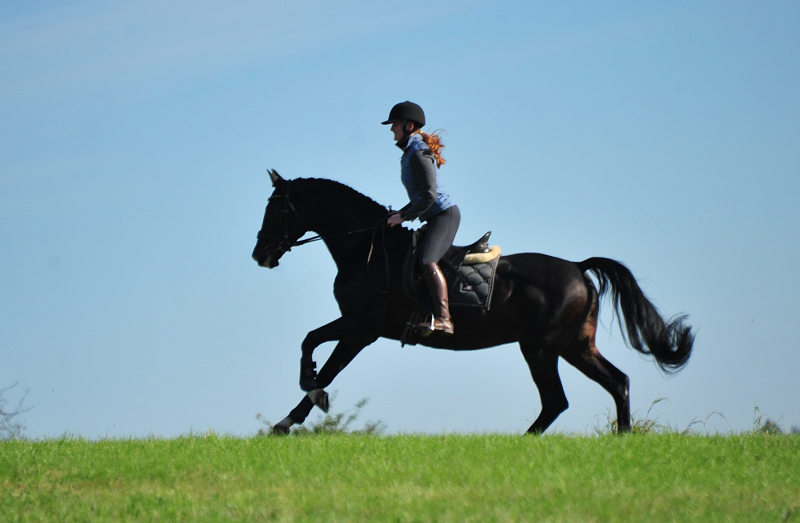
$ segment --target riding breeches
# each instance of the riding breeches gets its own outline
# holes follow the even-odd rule
[[[456,235],[460,222],[461,216],[458,207],[454,205],[435,215],[427,220],[428,230],[422,239],[421,252],[419,259],[420,265],[424,266],[429,263],[438,263],[452,244]]]

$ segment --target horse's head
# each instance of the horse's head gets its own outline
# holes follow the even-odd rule
[[[269,199],[265,212],[261,229],[258,234],[258,239],[252,255],[253,259],[262,267],[273,268],[279,265],[279,260],[285,252],[289,252],[296,243],[307,231],[290,199],[290,193],[291,181],[284,180],[276,171],[272,170],[269,173],[275,190]]]

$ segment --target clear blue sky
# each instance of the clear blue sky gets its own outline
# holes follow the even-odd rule
[[[400,207],[407,201],[399,179],[399,154],[383,121],[394,103],[409,99],[425,107],[430,129],[444,129],[446,165],[440,175],[464,215],[457,243],[471,242],[488,229],[505,253],[535,251],[573,260],[603,255],[626,263],[665,316],[686,312],[698,335],[694,355],[684,371],[670,380],[622,342],[617,324],[605,313],[597,341],[603,353],[631,377],[632,408],[642,414],[660,397],[650,416],[680,429],[707,417],[707,430],[747,430],[757,412],[800,426],[800,348],[796,327],[800,313],[800,209],[800,4],[796,2],[507,2],[471,0],[423,2],[329,1],[186,3],[143,0],[113,3],[96,1],[2,2],[0,12],[0,387],[19,382],[10,399],[29,389],[28,436],[169,436],[208,430],[245,435],[258,431],[257,413],[277,422],[298,402],[299,345],[306,332],[338,317],[331,291],[335,268],[321,242],[293,250],[274,271],[259,268],[250,257],[270,189],[266,168],[275,168],[286,177],[326,177],[344,182],[385,205]],[[383,420],[390,432],[524,431],[539,413],[538,395],[516,345],[461,355],[381,340],[365,350],[332,385],[339,411],[368,396],[362,420]],[[604,421],[613,401],[600,387],[562,362],[561,371],[571,408],[553,425],[555,430],[583,432]],[[332,347],[318,349],[320,362]]]

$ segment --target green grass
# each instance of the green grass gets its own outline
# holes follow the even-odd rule
[[[310,436],[233,438],[212,435],[172,439],[90,441],[75,439],[0,442],[0,521],[452,521],[683,521],[800,521],[800,437],[783,435],[685,436],[675,434],[523,437],[502,435],[384,436],[335,434]]]

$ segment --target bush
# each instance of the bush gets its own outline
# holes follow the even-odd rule
[[[330,411],[315,422],[307,423],[292,428],[290,434],[295,435],[338,434],[365,434],[378,435],[384,432],[386,425],[381,421],[365,423],[361,429],[351,429],[351,425],[359,418],[362,408],[368,404],[369,399],[365,398],[356,403],[350,413],[346,412],[333,413],[333,403],[336,397],[335,392],[330,395]],[[255,417],[266,426],[259,430],[259,435],[273,435],[273,424],[259,414]]]

